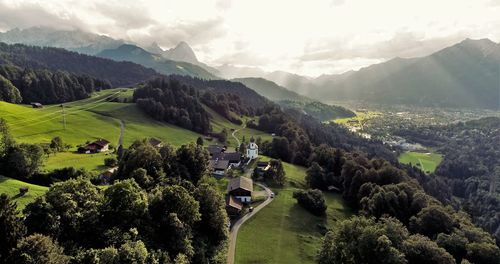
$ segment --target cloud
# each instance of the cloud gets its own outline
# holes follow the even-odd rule
[[[372,59],[390,59],[396,57],[408,58],[426,56],[436,51],[456,43],[466,38],[467,34],[461,33],[454,34],[446,37],[426,39],[423,34],[412,32],[397,32],[392,38],[374,43],[365,44],[356,46],[346,45],[337,41],[333,41],[328,48],[317,50],[306,51],[300,58],[300,60],[307,61],[340,60],[361,58]]]

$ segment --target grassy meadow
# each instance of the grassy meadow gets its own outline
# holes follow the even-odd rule
[[[0,176],[0,193],[5,193],[15,201],[19,210],[22,210],[27,204],[31,202],[39,196],[43,195],[48,189],[48,187],[41,186],[27,183],[17,180],[2,176]],[[19,188],[23,187],[28,187],[28,191],[25,195],[21,196],[19,194]]]
[[[347,218],[354,213],[344,204],[340,194],[325,193],[328,208],[326,217],[316,217],[298,205],[293,197],[293,192],[305,187],[305,168],[287,163],[283,163],[288,180],[286,186],[282,188],[272,188],[276,195],[273,201],[256,215],[241,226],[237,237],[235,263],[239,264],[256,263],[315,263],[315,258],[325,230],[333,228],[337,221]],[[261,160],[267,160],[267,157],[261,157]]]
[[[435,171],[435,170],[442,160],[442,156],[438,153],[428,152],[427,153],[419,152],[408,151],[401,154],[398,159],[400,163],[407,164],[411,164],[418,167],[422,170],[427,173],[431,173]]]

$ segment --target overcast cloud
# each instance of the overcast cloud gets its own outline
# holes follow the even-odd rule
[[[422,0],[418,1],[394,0],[227,0],[157,0],[138,1],[134,0],[88,0],[84,1],[68,0],[0,0],[0,30],[4,31],[17,27],[45,26],[63,29],[79,29],[141,44],[146,46],[155,41],[164,48],[169,48],[181,41],[189,42],[202,62],[214,65],[225,63],[246,66],[257,66],[267,70],[283,70],[310,76],[348,71],[397,57],[408,57],[423,56],[467,38],[487,38],[500,42],[500,0]]]

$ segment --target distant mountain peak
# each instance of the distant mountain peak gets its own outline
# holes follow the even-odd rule
[[[179,61],[190,62],[188,63],[198,64],[199,62],[194,52],[190,46],[184,41],[180,41],[174,48],[165,51],[164,56],[172,60]]]

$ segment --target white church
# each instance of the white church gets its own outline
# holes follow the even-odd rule
[[[246,156],[251,160],[256,159],[258,156],[258,146],[252,139],[247,148],[247,151]]]

